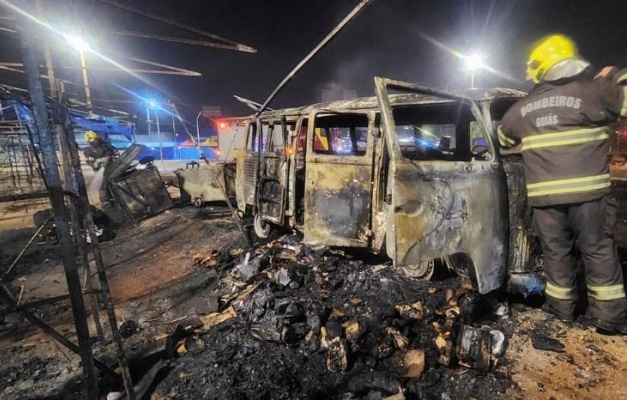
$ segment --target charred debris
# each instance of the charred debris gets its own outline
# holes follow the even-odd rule
[[[512,333],[508,304],[497,297],[479,295],[465,278],[448,276],[431,282],[414,280],[374,255],[327,248],[313,248],[301,244],[298,235],[289,235],[247,251],[235,248],[226,253],[196,254],[193,259],[199,268],[209,268],[215,278],[205,288],[212,303],[198,309],[208,312],[180,322],[167,339],[171,359],[163,364],[163,370],[154,385],[153,398],[263,398],[274,399],[317,398],[417,399],[444,398],[505,398],[512,387],[505,358],[507,339]]]

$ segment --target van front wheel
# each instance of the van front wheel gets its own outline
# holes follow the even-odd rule
[[[260,214],[256,214],[254,218],[254,231],[257,236],[261,239],[266,239],[269,237],[271,230],[271,224],[266,221],[262,220]]]

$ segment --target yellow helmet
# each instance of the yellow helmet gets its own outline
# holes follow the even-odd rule
[[[562,61],[570,59],[579,59],[578,51],[574,42],[567,36],[560,34],[546,36],[538,41],[535,45],[529,56],[526,70],[528,78],[532,79],[534,83],[539,83],[551,67]]]
[[[90,130],[86,132],[84,136],[86,141],[89,142],[94,139],[98,138],[98,137],[97,133],[91,130]]]

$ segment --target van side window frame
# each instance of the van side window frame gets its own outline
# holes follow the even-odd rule
[[[349,162],[359,161],[360,164],[366,162],[370,163],[372,158],[373,150],[373,141],[374,119],[373,114],[367,111],[335,112],[321,110],[311,112],[309,116],[309,121],[314,121],[308,125],[307,138],[305,149],[306,159],[313,161],[322,162],[331,158],[338,160],[345,160]],[[320,118],[324,118],[342,115],[352,115],[356,117],[364,117],[367,122],[366,126],[354,126],[357,128],[366,128],[366,141],[365,152],[358,154],[337,153],[332,151],[328,153],[319,152],[314,150],[314,141],[316,125],[316,121]],[[357,130],[355,129],[351,133],[351,140],[354,151],[357,146],[358,138],[356,138]]]

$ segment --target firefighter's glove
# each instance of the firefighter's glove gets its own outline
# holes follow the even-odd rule
[[[104,157],[96,159],[95,160],[93,166],[94,171],[98,171],[99,169],[104,167],[110,162],[111,158],[109,157]]]

